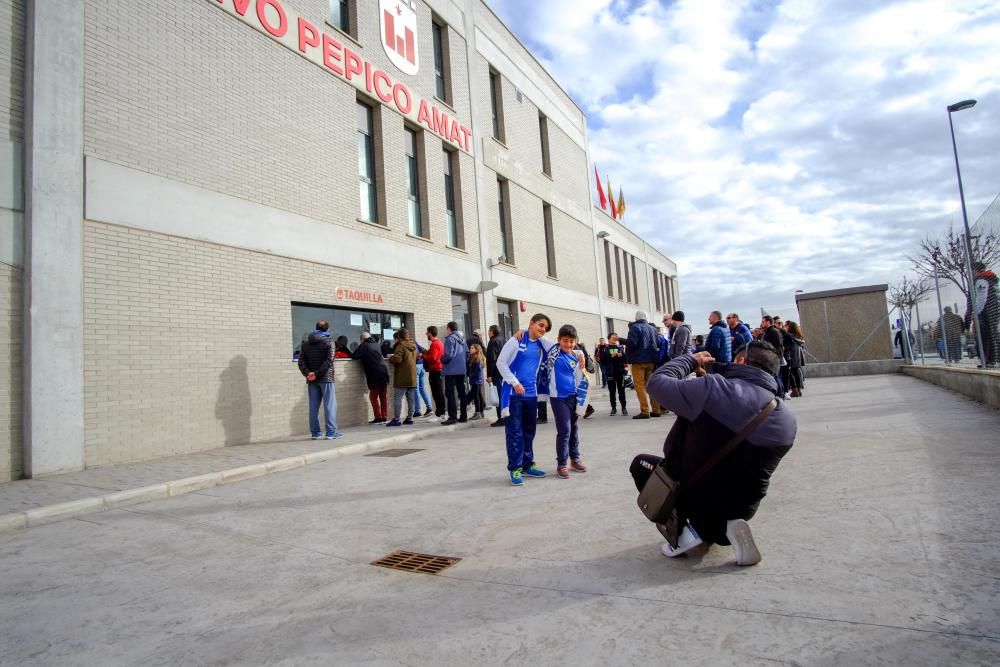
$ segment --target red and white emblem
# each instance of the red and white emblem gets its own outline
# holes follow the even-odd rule
[[[417,75],[419,64],[417,40],[417,25],[416,4],[415,0],[380,0],[380,23],[382,35],[383,46],[392,63],[406,74]]]

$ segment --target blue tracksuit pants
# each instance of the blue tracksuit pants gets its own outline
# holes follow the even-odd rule
[[[521,396],[511,393],[509,401],[509,414],[506,420],[505,429],[509,471],[528,468],[534,463],[533,442],[536,431],[537,409],[537,397],[533,396],[529,397]]]

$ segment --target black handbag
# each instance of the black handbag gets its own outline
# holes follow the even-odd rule
[[[778,402],[773,398],[750,422],[683,483],[673,479],[662,465],[656,466],[638,496],[637,503],[646,518],[653,522],[672,546],[676,547],[680,529],[676,506],[679,495],[683,489],[690,488],[727,456],[757,428],[772,413]]]

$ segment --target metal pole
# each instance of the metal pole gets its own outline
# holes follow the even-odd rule
[[[918,348],[921,354],[921,364],[925,366],[925,354],[923,346],[923,335],[922,326],[919,313],[919,303],[915,305],[915,310],[917,322],[917,335]]]
[[[949,109],[948,116],[959,188],[965,234],[965,239],[969,294],[973,317],[976,324],[976,336],[979,353],[979,365],[985,369],[985,353],[981,333],[981,323],[979,319],[978,308],[976,300],[975,283],[972,260],[971,238],[964,195],[964,190],[960,170],[952,119],[952,113]]]
[[[939,315],[938,326],[941,333],[945,351],[945,361],[946,365],[950,363],[950,351],[945,324],[943,320],[943,311],[941,303],[940,287],[938,274],[939,270],[937,260],[937,255],[935,252],[934,259],[934,278],[938,309]]]
[[[910,343],[910,328],[907,316],[902,307],[898,307],[898,311],[900,315],[902,352],[903,352],[906,361],[911,364],[914,362],[912,345]]]
[[[824,320],[828,345],[829,360],[832,364],[833,360],[833,354],[829,323],[827,307],[827,303],[825,299],[823,302],[824,316]]]

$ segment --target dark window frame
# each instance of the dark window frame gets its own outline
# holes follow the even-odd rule
[[[543,201],[543,219],[544,235],[546,248],[547,270],[548,276],[554,279],[558,278],[557,271],[554,232],[551,206]]]
[[[356,113],[360,113],[360,109],[364,108],[367,119],[367,129],[361,128],[359,122],[356,130],[364,139],[365,146],[364,150],[367,162],[364,176],[361,172],[363,166],[359,163],[358,170],[358,182],[366,184],[368,191],[368,205],[371,216],[365,217],[359,212],[359,219],[380,225],[380,210],[378,192],[378,169],[376,159],[376,141],[377,113],[373,107],[358,100],[356,109]],[[360,157],[360,145],[358,153]]]
[[[500,74],[495,70],[490,67],[489,74],[489,79],[491,106],[492,130],[492,135],[495,140],[505,144],[505,135],[503,105],[502,82]]]
[[[607,240],[604,240],[604,250],[606,274],[606,291],[609,298],[614,298],[614,282],[612,272],[612,268],[610,244]]]
[[[543,114],[539,112],[539,128],[542,159],[542,173],[550,177],[552,176],[551,160],[549,140],[548,123],[547,117]]]
[[[507,264],[514,265],[514,250],[511,217],[510,192],[509,181],[498,176],[497,178],[498,188],[499,221],[500,225],[501,243],[501,261]]]
[[[448,246],[460,249],[465,249],[464,227],[462,217],[461,178],[460,156],[457,150],[451,150],[447,148],[442,148],[443,162],[447,235]]]

